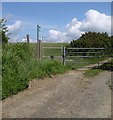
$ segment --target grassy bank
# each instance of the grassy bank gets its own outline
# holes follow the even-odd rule
[[[29,81],[35,78],[43,78],[47,76],[50,76],[54,74],[59,74],[64,72],[68,69],[62,65],[58,62],[54,60],[50,60],[40,61],[42,62],[35,60],[35,59],[32,54],[32,50],[29,45],[30,44],[22,43],[17,43],[15,44],[8,44],[3,46],[2,61],[2,94],[1,99],[5,99],[5,98],[14,94],[16,94],[20,91],[28,87],[28,85]]]
[[[108,62],[101,65],[101,66],[87,70],[84,74],[84,76],[88,78],[93,77],[104,71],[113,71],[113,60],[112,60]]]

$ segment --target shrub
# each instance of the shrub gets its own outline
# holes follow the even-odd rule
[[[42,61],[37,61],[33,58],[33,54],[31,49],[27,43],[18,43],[14,44],[5,44],[3,45],[2,56],[2,91],[2,98],[0,99],[3,99],[11,95],[16,94],[20,91],[28,87],[29,80],[31,80],[35,78],[43,78],[47,76],[51,76],[51,74],[56,74],[65,72],[66,68],[58,62],[54,60]]]

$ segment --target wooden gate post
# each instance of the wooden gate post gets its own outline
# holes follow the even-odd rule
[[[65,67],[65,47],[63,47],[63,51],[62,62]]]
[[[38,53],[38,57],[40,61],[41,59],[41,40],[39,40]]]
[[[26,35],[27,41],[28,44],[29,42],[29,34]]]

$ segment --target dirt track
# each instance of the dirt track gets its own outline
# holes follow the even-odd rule
[[[21,92],[17,95],[10,97],[3,101],[3,117],[8,118],[106,118],[111,117],[111,90],[108,84],[111,79],[111,72],[106,71],[91,79],[88,79],[83,77],[83,72],[85,71],[71,71],[62,75],[58,75],[54,76],[51,78],[47,78],[43,80],[35,80],[30,83],[30,87],[26,90],[22,92]]]

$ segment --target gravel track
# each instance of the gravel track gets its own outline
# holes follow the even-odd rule
[[[99,75],[89,79],[84,77],[83,74],[86,71],[73,71],[75,70],[67,72],[63,75],[56,75],[51,78],[46,78],[42,80],[34,80],[29,83],[30,87],[27,89],[23,91],[18,93],[18,94],[3,100],[2,105],[3,112],[2,113],[3,118],[110,118],[111,116],[111,90],[109,86],[111,79],[111,72],[106,71],[99,74]]]

